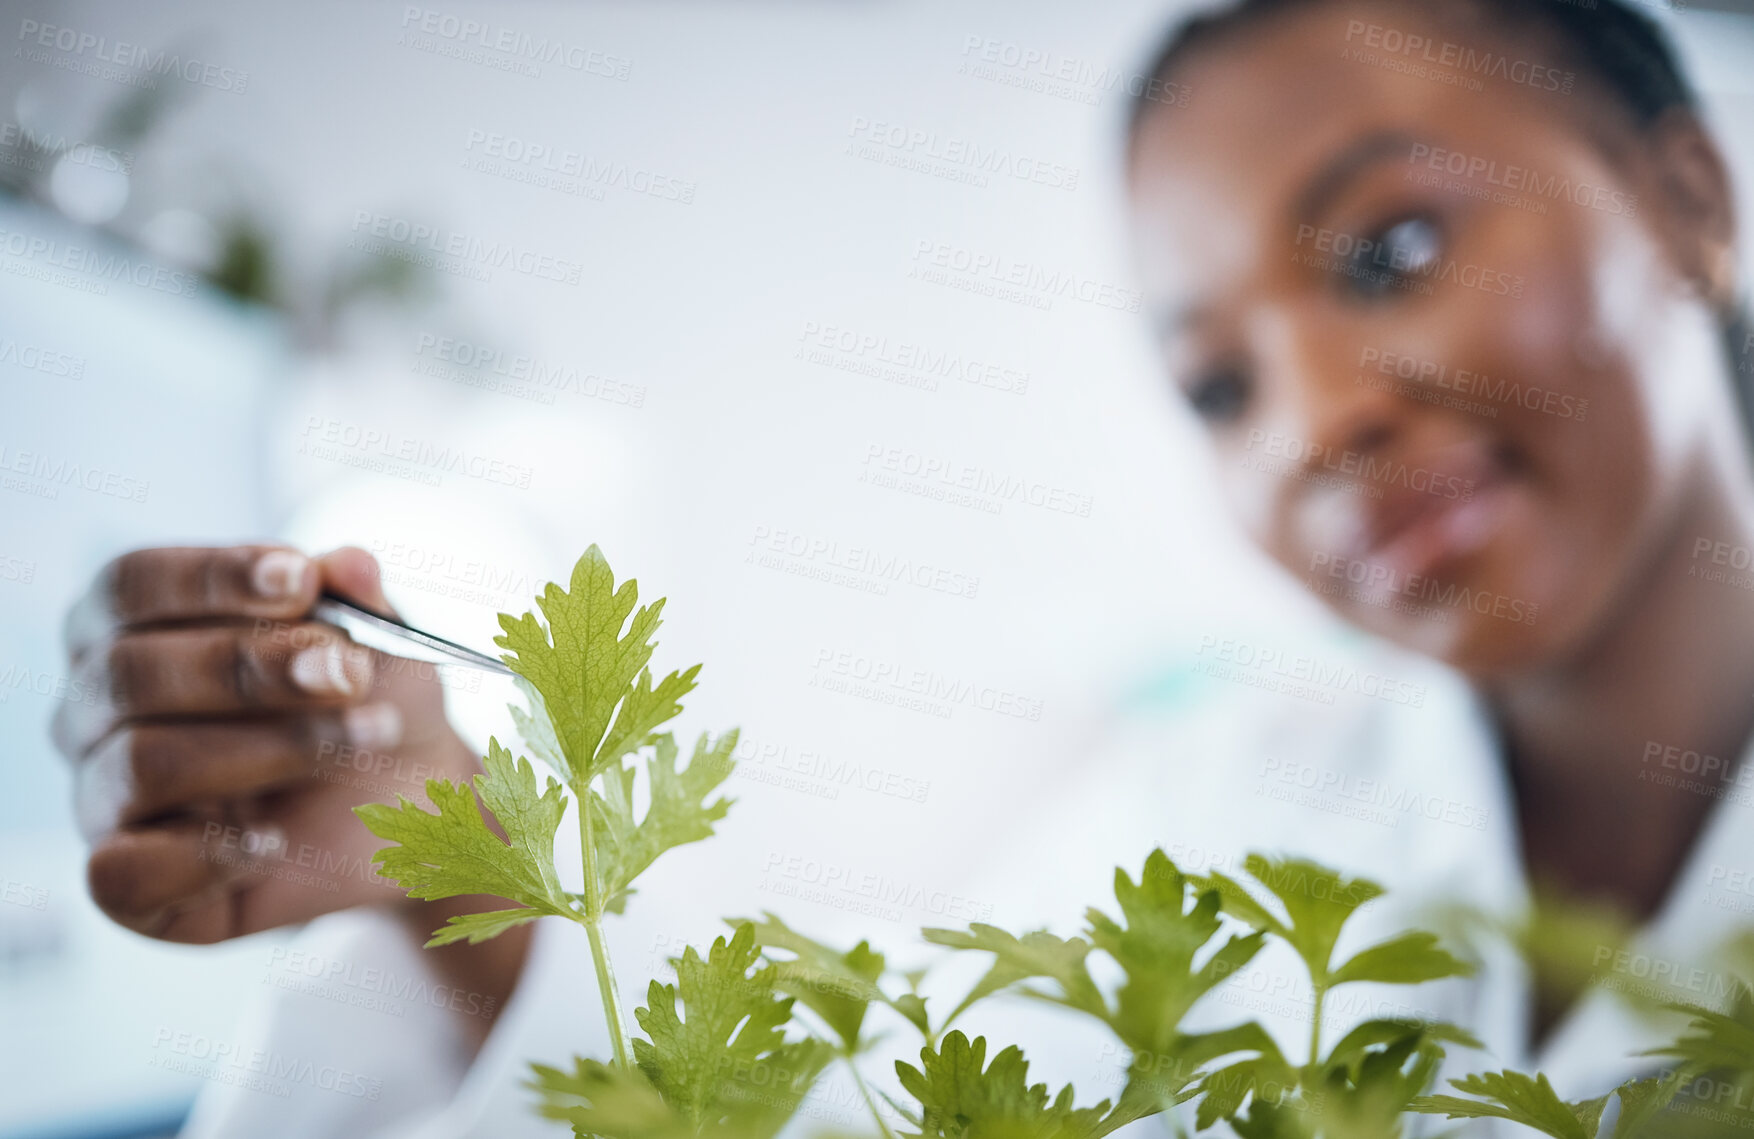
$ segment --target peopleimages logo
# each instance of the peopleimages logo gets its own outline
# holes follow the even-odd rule
[[[1480,182],[1515,195],[1524,194],[1543,199],[1569,201],[1574,204],[1630,217],[1637,213],[1637,195],[1553,175],[1544,176],[1530,168],[1507,163],[1501,166],[1498,161],[1416,142],[1411,148],[1407,164],[1454,177]]]
[[[0,704],[9,703],[13,692],[28,691],[40,697],[95,707],[102,705],[105,695],[99,689],[78,679],[47,672],[39,672],[26,665],[10,663],[0,668]]]
[[[415,5],[406,5],[401,23],[404,34],[417,33],[460,47],[496,53],[507,62],[523,65],[533,75],[537,64],[555,64],[573,71],[623,81],[629,78],[631,66],[629,59],[546,36],[538,36],[478,19],[461,17]]]
[[[394,882],[379,875],[377,866],[360,855],[334,851],[301,842],[294,844],[276,830],[256,830],[210,821],[205,824],[201,846],[196,855],[198,860],[236,868],[260,875],[318,887],[328,892],[338,892],[340,878],[348,878],[390,890],[399,890]]]
[[[148,80],[157,76],[173,77],[191,83],[223,91],[242,92],[249,84],[249,72],[193,59],[187,59],[163,49],[156,50],[63,26],[23,18],[17,39],[22,46],[18,54],[37,62],[60,66],[61,62],[46,56],[45,49],[60,53],[63,59],[78,61],[88,66],[109,65],[135,73],[138,79]],[[85,67],[70,67],[69,70],[80,71]],[[150,89],[153,83],[137,84]]]
[[[1097,106],[1105,97],[1118,89],[1133,97],[1173,106],[1189,106],[1191,89],[1184,84],[1152,76],[1134,70],[1100,64],[1051,49],[1039,48],[971,33],[965,37],[961,54],[965,61],[959,71],[970,76]]]
[[[1733,764],[1718,756],[1648,740],[1644,747],[1642,758],[1643,765],[1680,773],[1684,776],[1698,776],[1702,785],[1715,790],[1727,785],[1746,788],[1754,786],[1754,767],[1737,763]]]
[[[479,1017],[491,1017],[498,1006],[497,998],[439,983],[417,973],[399,974],[392,968],[376,966],[356,966],[355,962],[277,945],[269,954],[269,973],[263,983],[397,1016],[404,1016],[408,1006],[423,1005]]]
[[[450,473],[525,490],[530,486],[534,468],[449,444],[400,435],[394,431],[311,415],[306,420],[298,453],[383,473],[412,472],[429,485],[439,485],[442,473]]]
[[[1257,645],[1245,640],[1218,637],[1208,634],[1202,636],[1196,655],[1221,664],[1294,683],[1314,685],[1325,689],[1350,691],[1400,705],[1418,708],[1423,706],[1427,693],[1425,685],[1398,679],[1350,664],[1327,661],[1269,646]]]
[[[146,502],[151,483],[98,467],[37,451],[19,450],[0,443],[0,488],[49,499],[57,499],[61,487],[77,488],[125,501]]]
[[[1475,830],[1486,830],[1490,809],[1459,802],[1445,795],[1334,769],[1318,767],[1291,760],[1268,758],[1259,773],[1263,783],[1275,783],[1383,809],[1396,819],[1402,815],[1413,815],[1432,822],[1440,822]]]
[[[796,356],[809,362],[850,371],[906,386],[936,392],[941,378],[959,381],[964,385],[1020,395],[1026,394],[1032,377],[1027,370],[976,358],[956,351],[934,348],[881,334],[807,320],[799,337],[803,344]]]
[[[413,371],[470,386],[553,405],[557,394],[567,393],[635,409],[642,407],[648,391],[644,385],[610,378],[556,361],[435,334],[421,332],[416,341]]]
[[[354,246],[366,252],[396,252],[403,259],[445,270],[448,266],[430,260],[435,257],[452,259],[457,266],[475,270],[505,269],[539,279],[577,285],[582,279],[583,263],[521,249],[508,242],[489,240],[437,226],[364,210],[357,210],[351,228],[356,237]],[[360,238],[386,243],[380,247],[361,242]]]
[[[1268,455],[1308,467],[1312,465],[1377,486],[1398,486],[1447,499],[1470,500],[1473,495],[1473,481],[1454,475],[1439,475],[1427,469],[1410,467],[1404,462],[1382,459],[1349,450],[1337,450],[1326,445],[1256,428],[1251,430],[1244,449],[1252,451],[1258,448]]]
[[[59,378],[80,379],[84,378],[87,361],[82,357],[13,339],[0,337],[0,365],[10,365]]]
[[[853,152],[861,157],[898,160],[891,164],[907,165],[906,160],[918,160],[929,164],[918,168],[930,173],[946,173],[928,163],[937,162],[974,176],[978,185],[986,185],[986,174],[1063,190],[1076,190],[1080,175],[1078,168],[953,136],[942,136],[933,131],[855,117],[849,132],[854,144],[868,144]]]
[[[1089,517],[1093,507],[1093,497],[1039,481],[939,456],[873,442],[868,446],[859,481],[890,487],[901,485],[952,490],[975,496],[971,501],[990,505],[989,513],[999,513],[1006,501],[1022,503],[1058,513]]]
[[[0,555],[0,582],[13,582],[23,585],[31,584],[34,580],[36,571],[38,567],[35,561],[14,556]]]
[[[942,919],[979,922],[992,919],[994,912],[992,904],[924,884],[895,878],[883,873],[778,851],[770,851],[763,867],[764,880],[780,879],[818,888],[828,895],[843,894],[867,900],[881,906],[927,913]],[[824,896],[813,900],[828,901]]]
[[[1462,609],[1523,624],[1533,624],[1538,613],[1538,604],[1420,574],[1405,573],[1388,565],[1321,552],[1312,555],[1307,572],[1316,579],[1313,587],[1325,596],[1342,596],[1348,599],[1371,603],[1374,595],[1387,595],[1392,598],[1407,598],[1447,609]],[[1390,607],[1414,616],[1430,616],[1431,612],[1397,606]],[[1332,583],[1320,581],[1322,576],[1333,579]]]
[[[1638,951],[1622,946],[1597,943],[1592,962],[1599,974],[1611,973],[1639,981],[1648,981],[1650,985],[1630,987],[1632,991],[1663,999],[1672,999],[1679,990],[1701,997],[1722,1009],[1754,995],[1754,989],[1739,977],[1705,969],[1691,963]],[[1630,986],[1613,978],[1598,975],[1596,982],[1626,992]]]
[[[921,803],[927,800],[931,782],[876,765],[832,757],[820,751],[797,749],[787,745],[740,735],[733,755],[737,763],[734,775],[769,783],[780,781],[753,770],[757,768],[770,768],[777,776],[797,776],[800,780],[820,785],[814,792],[825,798],[836,798],[841,787],[852,787],[874,794]]]
[[[1494,380],[1484,373],[1460,368],[1452,369],[1446,364],[1368,346],[1361,349],[1358,367],[1422,385],[1454,392],[1459,396],[1472,396],[1498,403],[1513,403],[1530,411],[1539,411],[1562,418],[1585,419],[1589,405],[1588,399],[1503,379]]]
[[[51,894],[47,888],[34,886],[20,881],[8,879],[0,879],[0,902],[40,911],[47,910]]]
[[[197,1033],[160,1027],[153,1037],[150,1065],[287,1098],[293,1084],[375,1101],[381,1097],[382,1080],[329,1063],[258,1048],[250,1048],[222,1038],[211,1038]]]
[[[84,166],[106,173],[132,173],[136,159],[132,153],[101,146],[60,133],[50,132],[9,121],[0,122],[0,147],[9,153],[0,156],[0,161],[12,165],[21,165],[32,171],[41,171],[40,155],[52,155],[73,165]]]
[[[137,260],[120,254],[15,231],[0,230],[0,251],[12,258],[50,269],[63,269],[88,278],[95,291],[104,291],[104,282],[122,283],[179,296],[194,296],[197,290],[197,278],[193,274]],[[5,264],[7,272],[21,272],[17,264]]]
[[[514,170],[527,171],[532,175],[553,175],[547,183],[559,188],[566,182],[593,190],[618,189],[684,204],[693,203],[696,187],[695,181],[682,179],[623,162],[605,160],[568,147],[498,132],[470,129],[467,134],[464,149],[468,155],[495,160],[495,164],[475,167],[483,171],[509,177]]]
[[[1348,20],[1346,43],[1357,43],[1403,61],[1434,65],[1489,79],[1497,78],[1532,88],[1570,94],[1575,82],[1575,73],[1556,69],[1526,60],[1513,59],[1497,52],[1477,50],[1469,46],[1359,20]]]
[[[980,577],[863,544],[843,544],[838,540],[757,524],[745,556],[745,563],[840,583],[838,570],[854,579],[855,584],[878,587],[867,592],[886,593],[890,583],[910,585],[920,589],[961,598],[975,598],[980,584]]]
[[[965,290],[978,292],[1007,287],[1000,299],[1023,299],[1034,307],[1048,309],[1055,298],[1064,298],[1133,313],[1139,312],[1143,293],[1136,289],[1093,279],[1069,272],[948,243],[923,239],[916,241],[912,258],[916,265],[913,274],[935,283],[947,283],[943,274],[952,274],[948,282],[966,281]]]
[[[896,661],[826,648],[819,651],[813,664],[811,685],[841,692],[849,681],[865,688],[867,697],[897,694],[916,696],[946,709],[942,718],[948,718],[948,706],[960,705],[1019,719],[1039,722],[1043,713],[1044,701],[988,685],[979,684],[932,670],[908,666]]]

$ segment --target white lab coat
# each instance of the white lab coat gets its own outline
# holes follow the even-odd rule
[[[1075,933],[1086,904],[1113,911],[1112,867],[1137,871],[1154,845],[1188,870],[1235,869],[1251,849],[1305,856],[1384,883],[1391,894],[1361,911],[1339,947],[1342,955],[1428,918],[1439,900],[1513,913],[1526,897],[1507,787],[1478,707],[1448,674],[1394,656],[1367,676],[1398,671],[1399,684],[1353,679],[1290,696],[1261,687],[1290,683],[1270,669],[1177,672],[1135,701],[1092,749],[968,805],[968,836],[942,852],[947,874],[903,922],[952,926],[991,912],[996,923]],[[341,1070],[362,1079],[296,1078],[265,1090],[238,1081],[208,1083],[183,1134],[188,1139],[249,1135],[386,1139],[517,1139],[561,1133],[530,1111],[529,1061],[563,1064],[574,1054],[609,1055],[583,931],[560,921],[541,922],[524,978],[473,1058],[437,997],[362,998],[360,976],[420,978],[421,952],[381,916],[358,910],[313,921],[298,938],[307,974],[345,965],[349,982],[326,991],[270,986],[244,1017],[238,1040],[287,1072]],[[1506,1067],[1544,1070],[1567,1098],[1597,1095],[1653,1063],[1631,1058],[1672,1031],[1642,1022],[1606,991],[1586,995],[1535,1055],[1526,1045],[1527,976],[1514,954],[1489,944],[1478,976],[1414,988],[1360,985],[1332,997],[1323,1040],[1370,1016],[1438,1016],[1470,1027],[1490,1051],[1453,1055],[1444,1075]],[[675,915],[699,904],[685,886],[709,862],[761,862],[764,892],[743,911],[770,907],[801,930],[850,943],[865,935],[903,964],[926,957],[897,921],[874,921],[856,896],[837,914],[787,895],[809,877],[776,871],[773,845],[727,835],[665,856],[683,869],[639,894],[608,933],[627,1009],[644,1003],[644,978],[661,974],[684,938],[698,945],[716,932],[712,921]],[[1754,856],[1754,832],[1744,798],[1719,802],[1670,895],[1637,945],[1649,960],[1697,963],[1735,929]],[[1035,1078],[1076,1084],[1081,1105],[1115,1093],[1122,1057],[1100,1031],[1034,1004],[1000,998],[970,1012],[960,1028],[1023,1044]],[[1199,1024],[1214,1026],[1254,1017],[1272,1026],[1296,1061],[1310,1028],[1289,953],[1278,946],[1197,1010]],[[847,1077],[831,1069],[798,1128],[873,1131]],[[918,1052],[898,1025],[866,1075],[893,1089],[892,1059]],[[951,1003],[984,961],[952,963],[938,987]],[[894,838],[844,834],[852,865],[861,845]],[[1345,658],[1369,671],[1375,657]],[[1477,1122],[1465,1134],[1492,1133]]]

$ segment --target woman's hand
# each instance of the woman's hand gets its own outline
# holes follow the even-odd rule
[[[377,876],[370,857],[381,844],[350,810],[363,802],[393,801],[398,792],[423,801],[426,778],[465,779],[479,769],[477,760],[444,719],[442,692],[431,667],[357,647],[338,630],[305,617],[325,588],[387,613],[375,561],[365,551],[346,547],[315,560],[284,546],[142,549],[110,563],[67,618],[67,643],[80,700],[63,704],[52,727],[56,745],[75,767],[77,818],[92,847],[87,873],[93,899],[111,919],[142,934],[171,941],[209,943],[303,920],[364,902],[400,906],[428,933],[450,912],[488,906],[409,903],[395,885]]]

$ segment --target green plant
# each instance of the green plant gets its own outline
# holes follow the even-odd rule
[[[1177,1109],[1198,1132],[1224,1124],[1244,1139],[1394,1139],[1415,1113],[1506,1119],[1560,1139],[1594,1139],[1609,1097],[1567,1104],[1543,1077],[1500,1071],[1453,1081],[1461,1095],[1426,1095],[1448,1047],[1480,1047],[1460,1026],[1412,1019],[1368,1019],[1323,1048],[1324,1004],[1337,988],[1364,982],[1413,986],[1470,972],[1429,933],[1407,932],[1335,961],[1344,925],[1383,888],[1304,860],[1249,856],[1240,877],[1187,875],[1159,850],[1149,855],[1138,878],[1115,871],[1115,915],[1092,907],[1079,937],[982,925],[923,931],[930,944],[992,957],[985,975],[940,1019],[930,1015],[918,972],[898,973],[865,941],[844,952],[814,940],[772,915],[739,920],[703,954],[689,947],[678,961],[673,985],[650,981],[630,1032],[601,929],[607,915],[622,912],[640,874],[670,849],[709,837],[731,803],[718,793],[731,768],[736,732],[699,736],[685,765],[668,725],[695,684],[699,666],[655,677],[649,666],[664,601],[640,607],[635,582],[618,583],[595,546],[575,565],[568,590],[548,584],[534,613],[500,617],[500,644],[528,703],[511,711],[525,746],[545,771],[493,740],[473,783],[429,782],[431,812],[408,800],[358,808],[364,822],[391,845],[375,855],[381,872],[421,899],[484,893],[506,899],[509,907],[449,919],[428,944],[483,940],[542,916],[562,917],[585,927],[612,1047],[612,1059],[574,1058],[569,1069],[536,1064],[532,1081],[542,1114],[604,1139],[768,1139],[790,1120],[828,1065],[845,1064],[883,1139],[898,1139],[858,1065],[877,1037],[867,1023],[875,1011],[920,1036],[920,1064],[896,1063],[896,1078],[911,1104],[883,1097],[914,1139],[1099,1139],[1124,1124]],[[1101,1022],[1129,1056],[1119,1096],[1079,1108],[1072,1088],[1030,1083],[1023,1053],[951,1027],[979,1002],[1008,991]],[[1665,1076],[1622,1085],[1614,1137],[1631,1136],[1663,1110],[1686,1082],[1711,1071],[1754,1084],[1754,1007],[1726,1015],[1682,1005],[1694,1031],[1660,1054],[1675,1063]],[[1291,1052],[1255,1020],[1205,1032],[1186,1029],[1189,1012],[1275,942],[1288,946],[1309,977],[1310,1035]],[[555,835],[571,805],[581,838],[581,889],[565,890],[554,860]],[[635,812],[635,787],[643,770],[645,811]]]

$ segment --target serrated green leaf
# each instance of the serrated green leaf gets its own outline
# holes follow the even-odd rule
[[[1277,1043],[1266,1029],[1257,1022],[1250,1021],[1224,1029],[1210,1032],[1182,1034],[1178,1038],[1176,1055],[1184,1061],[1195,1066],[1204,1065],[1223,1057],[1243,1052],[1254,1053],[1284,1063],[1284,1056]]]
[[[1087,1139],[1102,1133],[1103,1118],[1110,1104],[1105,1100],[1093,1108],[1074,1108],[1072,1087],[1067,1084],[1050,1103],[1046,1084],[1028,1084],[1027,1063],[1018,1047],[1003,1048],[988,1065],[984,1036],[971,1041],[960,1031],[951,1031],[935,1049],[929,1045],[921,1050],[921,1069],[897,1060],[895,1069],[903,1087],[920,1105],[921,1134],[936,1139]]]
[[[1532,1076],[1510,1071],[1477,1074],[1449,1082],[1458,1090],[1477,1099],[1465,1099],[1448,1095],[1422,1096],[1412,1102],[1410,1110],[1456,1118],[1500,1118],[1526,1126],[1558,1139],[1595,1139],[1608,1096],[1573,1102],[1562,1101],[1543,1073]]]
[[[546,626],[531,613],[498,616],[503,632],[495,642],[508,651],[503,660],[538,692],[576,793],[629,752],[643,745],[652,731],[680,709],[675,700],[692,687],[698,667],[683,674],[672,674],[654,688],[646,668],[655,646],[652,640],[661,622],[663,598],[637,610],[637,583],[630,579],[617,586],[612,571],[598,547],[592,545],[573,567],[569,590],[549,582],[537,600]],[[620,717],[616,709],[628,701]]]
[[[1091,1130],[1089,1139],[1097,1139],[1127,1124],[1162,1113],[1189,1096],[1167,1091],[1160,1080],[1152,1076],[1134,1073],[1130,1076],[1114,1106]]]
[[[1124,1121],[1163,1111],[1215,1088],[1209,1081],[1215,1073],[1206,1067],[1222,1057],[1248,1052],[1251,1068],[1232,1065],[1223,1081],[1239,1080],[1229,1113],[1257,1086],[1255,1076],[1266,1079],[1269,1073],[1293,1073],[1267,1029],[1255,1022],[1246,1023],[1208,1033],[1178,1033],[1167,1050],[1157,1053],[1133,1051],[1127,1066],[1128,1080],[1109,1120],[1117,1125]],[[1209,1111],[1219,1112],[1227,1096],[1223,1093]]]
[[[1474,970],[1472,965],[1457,958],[1441,947],[1437,935],[1426,932],[1408,932],[1360,951],[1332,972],[1329,979],[1331,985],[1365,981],[1394,984],[1417,984],[1454,976],[1471,976]]]
[[[990,952],[996,956],[993,966],[945,1019],[947,1025],[973,1004],[998,991],[1025,980],[1044,979],[1053,981],[1059,987],[1058,1002],[1106,1020],[1108,1013],[1107,1005],[1088,973],[1084,961],[1092,946],[1082,938],[1062,939],[1044,930],[1027,932],[1020,937],[987,923],[972,923],[967,931],[931,928],[921,930],[925,941],[957,950]]]
[[[514,704],[507,704],[508,711],[519,733],[531,755],[545,763],[555,775],[564,780],[571,779],[571,773],[563,754],[551,720],[538,691],[523,676],[513,676],[513,683],[525,697],[527,707],[521,708]]]
[[[1687,1002],[1671,1002],[1662,1007],[1691,1017],[1687,1033],[1670,1045],[1648,1051],[1645,1055],[1672,1058],[1700,1072],[1729,1071],[1754,1075],[1754,1026],[1729,1015]]]
[[[860,1033],[867,1010],[872,1001],[891,1003],[877,983],[885,970],[885,959],[863,940],[850,951],[840,952],[786,926],[778,917],[767,911],[760,920],[726,919],[734,928],[748,923],[753,928],[756,942],[772,961],[772,949],[792,954],[789,960],[773,961],[775,987],[812,1009],[840,1039],[842,1051],[850,1055],[863,1049]]]
[[[1316,1131],[1306,1119],[1306,1113],[1290,1105],[1269,1102],[1262,1099],[1250,1100],[1248,1115],[1230,1120],[1231,1127],[1239,1139],[1313,1139]],[[1360,1139],[1348,1134],[1344,1139]]]
[[[1342,1038],[1315,1072],[1305,1071],[1302,1095],[1288,1106],[1312,1133],[1349,1139],[1402,1139],[1404,1118],[1412,1101],[1427,1089],[1445,1055],[1445,1042],[1480,1047],[1472,1035],[1451,1024],[1411,1020],[1380,1019],[1363,1022]]]
[[[912,1107],[898,1100],[882,1089],[878,1087],[877,1094],[898,1116],[917,1128],[923,1125],[917,1105]]]
[[[930,1035],[929,1017],[925,1000],[916,993],[905,993],[890,1000],[890,1005],[924,1035]]]
[[[753,926],[745,922],[729,941],[718,937],[704,960],[691,946],[677,962],[675,985],[650,982],[647,1006],[636,1010],[637,1020],[649,1039],[635,1039],[634,1052],[639,1068],[667,1104],[694,1127],[730,1127],[753,1139],[771,1135],[789,1118],[833,1053],[817,1040],[785,1041],[784,1028],[790,1019],[793,999],[775,995],[773,966],[759,967]]]
[[[1664,1076],[1628,1081],[1617,1088],[1615,1093],[1620,1103],[1620,1114],[1612,1134],[1612,1139],[1637,1139],[1645,1127],[1668,1107],[1679,1091],[1696,1074],[1683,1067]]]
[[[553,838],[566,806],[563,788],[551,778],[538,795],[534,770],[528,760],[518,759],[492,739],[482,772],[470,783],[428,780],[427,792],[437,811],[429,812],[400,795],[398,805],[368,804],[354,809],[375,835],[397,845],[382,848],[373,855],[382,875],[396,881],[414,898],[433,899],[476,894],[497,896],[524,905],[539,914],[575,916],[568,899],[558,886],[553,865]],[[519,923],[505,919],[481,920],[457,935],[441,928],[434,938],[482,937]],[[485,808],[505,831],[505,840],[493,833],[482,816]]]
[[[1216,891],[1220,898],[1220,911],[1261,932],[1268,933],[1288,942],[1290,938],[1290,927],[1257,899],[1237,881],[1215,870],[1207,876],[1189,876],[1196,889]]]
[[[696,1131],[670,1107],[641,1072],[618,1069],[594,1060],[575,1058],[572,1073],[540,1064],[532,1065],[535,1078],[526,1084],[542,1095],[538,1110],[543,1117],[571,1123],[577,1135],[612,1136],[616,1139],[695,1139]]]
[[[697,664],[684,672],[671,672],[653,688],[650,671],[642,671],[618,708],[614,722],[598,750],[600,764],[626,755],[645,745],[660,726],[679,714],[682,709],[680,699],[694,688],[701,666]]]
[[[1454,1025],[1407,1020],[1380,1019],[1362,1022],[1345,1035],[1315,1070],[1291,1065],[1265,1030],[1251,1023],[1221,1036],[1217,1044],[1189,1054],[1202,1063],[1215,1057],[1214,1046],[1229,1052],[1254,1051],[1257,1055],[1207,1074],[1194,1091],[1203,1096],[1195,1121],[1202,1129],[1224,1119],[1241,1135],[1246,1128],[1260,1134],[1324,1135],[1349,1139],[1399,1139],[1401,1118],[1414,1098],[1426,1089],[1444,1055],[1443,1042],[1480,1047],[1472,1035]]]
[[[677,768],[678,751],[671,735],[656,736],[653,752],[645,761],[649,802],[644,816],[635,821],[633,799],[634,767],[619,766],[607,772],[602,781],[602,792],[591,790],[599,885],[606,911],[621,912],[633,881],[664,853],[676,847],[712,836],[714,823],[726,816],[732,801],[721,797],[707,801],[731,773],[737,732],[733,729],[714,740],[702,733],[685,768]]]
[[[526,908],[519,908],[453,916],[425,943],[424,948],[433,948],[464,940],[475,945],[498,935],[509,929],[544,916],[544,911]]]
[[[1192,963],[1221,929],[1219,894],[1213,890],[1199,891],[1187,905],[1188,886],[1193,884],[1160,849],[1149,855],[1138,884],[1117,867],[1114,892],[1126,923],[1125,927],[1095,908],[1087,912],[1090,943],[1116,960],[1127,976],[1116,995],[1116,1008],[1107,1018],[1122,1042],[1135,1051],[1161,1055],[1173,1051],[1181,1022],[1195,1002],[1222,981],[1238,972],[1259,951],[1264,939],[1262,933],[1230,938],[1197,969]]]
[[[1245,861],[1245,870],[1280,902],[1287,920],[1280,920],[1236,882],[1216,872],[1207,880],[1218,889],[1226,912],[1262,931],[1270,932],[1286,941],[1303,959],[1318,990],[1332,983],[1330,969],[1334,946],[1345,923],[1360,906],[1384,894],[1382,886],[1366,879],[1350,879],[1325,866],[1303,859],[1272,859],[1253,853]]]
[[[1203,1131],[1223,1119],[1234,1120],[1244,1103],[1278,1105],[1294,1093],[1298,1085],[1298,1071],[1285,1060],[1275,1045],[1271,1050],[1210,1072],[1198,1084],[1196,1090],[1202,1097],[1196,1111],[1196,1128]],[[1277,1113],[1263,1113],[1262,1119]]]
[[[1384,1018],[1367,1020],[1356,1025],[1332,1047],[1322,1066],[1325,1075],[1343,1071],[1356,1081],[1362,1064],[1372,1050],[1388,1046],[1404,1040],[1429,1041],[1437,1044],[1450,1043],[1477,1050],[1483,1049],[1482,1043],[1464,1028],[1445,1022],[1431,1022],[1408,1019]]]

